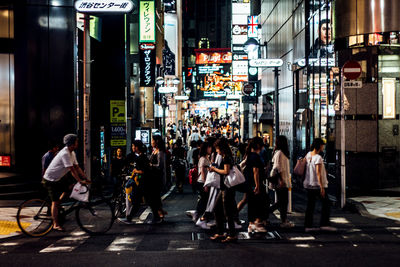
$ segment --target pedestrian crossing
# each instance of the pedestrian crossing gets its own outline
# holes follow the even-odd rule
[[[175,234],[161,233],[157,234],[151,233],[133,233],[111,234],[103,236],[91,236],[77,229],[65,235],[53,234],[38,239],[21,236],[6,241],[0,242],[0,254],[35,253],[43,254],[96,252],[115,253],[138,251],[189,251],[210,249],[224,249],[227,245],[215,243],[209,240],[209,234],[203,232],[181,233],[179,237]],[[235,245],[268,243],[270,245],[276,244],[301,248],[321,247],[330,243],[343,243],[344,246],[348,245],[355,247],[363,244],[370,243],[395,242],[400,244],[400,227],[387,227],[379,229],[371,229],[349,228],[340,230],[339,233],[305,233],[296,229],[287,232],[271,231],[263,235],[253,235],[241,231],[238,235],[239,242]],[[372,234],[375,230],[376,235]]]

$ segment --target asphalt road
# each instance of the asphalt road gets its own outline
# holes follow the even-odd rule
[[[185,210],[193,209],[196,199],[187,187],[184,194],[172,194],[164,202],[165,209],[169,212],[166,222],[160,225],[151,225],[146,223],[151,219],[151,213],[143,223],[132,225],[127,225],[116,222],[110,232],[102,236],[89,236],[80,231],[72,214],[66,225],[67,233],[52,232],[46,236],[38,239],[21,236],[0,240],[0,266],[126,266],[130,265],[147,266],[289,266],[399,266],[400,258],[400,224],[390,220],[366,218],[354,213],[334,209],[332,213],[333,225],[340,229],[335,233],[314,232],[305,234],[301,226],[303,222],[304,201],[301,197],[296,199],[294,204],[295,210],[289,217],[298,225],[292,230],[279,229],[277,216],[272,216],[268,234],[250,237],[246,232],[246,226],[241,230],[240,239],[237,244],[222,244],[211,242],[208,238],[212,233],[197,228],[185,214]],[[246,219],[246,210],[241,213],[242,219]]]

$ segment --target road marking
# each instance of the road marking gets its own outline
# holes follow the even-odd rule
[[[39,253],[43,253],[62,252],[71,252],[86,241],[90,236],[85,233],[81,231],[76,231],[71,233],[71,236],[66,237],[59,240],[56,243],[52,244],[46,248],[39,251]]]
[[[9,235],[13,233],[21,231],[16,221],[7,221],[1,220],[0,223],[0,236],[3,235]],[[32,224],[27,222],[22,222],[20,223],[24,226],[22,227],[28,227]]]
[[[195,250],[199,248],[199,240],[193,240],[195,241],[189,240],[170,240],[169,243],[167,250],[170,251],[182,251]]]
[[[118,251],[132,251],[136,250],[137,246],[142,240],[145,237],[143,236],[130,236],[126,237],[117,237],[116,238],[106,249],[106,251],[113,251],[111,252]]]

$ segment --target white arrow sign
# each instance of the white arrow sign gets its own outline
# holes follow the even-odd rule
[[[279,67],[283,65],[283,60],[281,59],[251,59],[249,63],[251,67]]]

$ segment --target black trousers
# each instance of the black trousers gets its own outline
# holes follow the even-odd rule
[[[262,221],[267,219],[268,217],[268,213],[269,201],[268,197],[266,193],[266,188],[263,186],[261,186],[260,191],[260,193],[256,195],[251,187],[247,193],[248,203],[248,221],[253,223],[256,219],[260,219]]]
[[[281,220],[283,222],[285,222],[287,220],[287,216],[288,198],[288,188],[277,188],[276,190],[277,198],[277,202],[270,207],[269,212],[271,213],[277,209],[279,209]]]
[[[228,230],[229,236],[235,236],[236,234],[234,220],[237,213],[237,208],[235,198],[235,189],[231,188],[226,188],[221,190],[217,197],[215,209],[215,216],[218,234],[222,235],[225,230],[225,222],[228,221]]]
[[[305,217],[305,228],[311,228],[313,225],[313,217],[317,198],[320,198],[322,206],[320,222],[320,226],[329,226],[330,224],[329,217],[330,219],[330,211],[331,203],[326,192],[324,197],[322,197],[320,193],[320,189],[307,189],[307,207]]]
[[[198,192],[198,199],[196,209],[198,216],[202,216],[204,213],[206,209],[209,196],[209,192],[205,192],[204,187],[204,183],[195,182],[196,184],[196,188]]]

